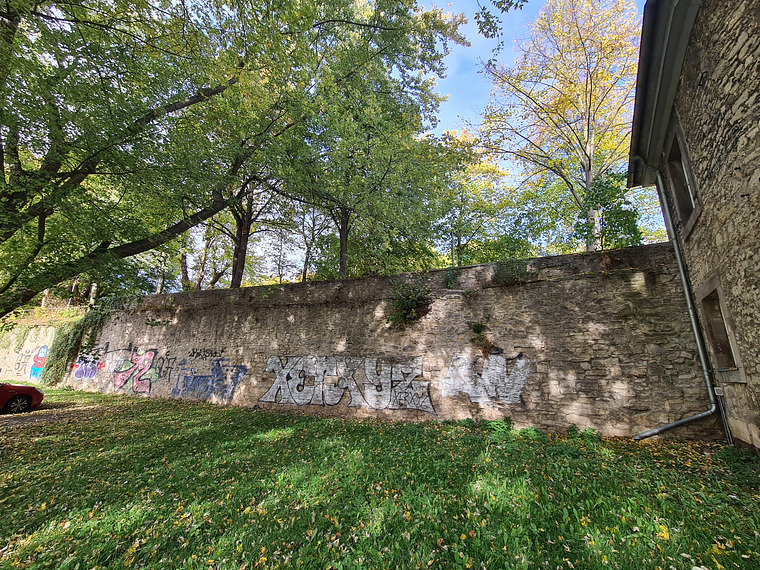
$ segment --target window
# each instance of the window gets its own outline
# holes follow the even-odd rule
[[[705,339],[712,357],[713,367],[716,373],[716,380],[722,383],[746,383],[746,377],[738,350],[733,328],[733,322],[729,311],[724,299],[720,285],[720,278],[716,275],[712,275],[696,292],[696,296],[700,301],[701,310],[703,318],[702,322],[705,332]]]
[[[671,141],[666,160],[667,170],[676,212],[680,220],[684,237],[688,236],[701,211],[696,192],[696,186],[691,173],[690,165],[680,129],[677,125],[672,128]]]
[[[715,361],[715,365],[718,370],[727,369],[737,369],[736,360],[731,345],[730,338],[721,306],[718,290],[714,290],[702,300],[702,305],[706,321],[705,325]]]

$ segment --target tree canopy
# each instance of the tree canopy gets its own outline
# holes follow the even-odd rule
[[[398,80],[398,90],[422,108],[435,109],[430,77],[441,73],[448,41],[464,41],[456,31],[460,20],[433,9],[424,11],[408,0],[333,0],[329,2],[221,0],[188,3],[177,0],[5,0],[0,3],[0,209],[0,315],[4,315],[51,285],[84,272],[107,273],[114,263],[166,243],[238,201],[268,174],[262,168],[279,138],[321,106],[314,93],[328,94],[360,76],[368,66],[381,64]]]
[[[514,161],[523,168],[523,185],[536,184],[545,189],[561,187],[578,213],[590,218],[593,229],[599,227],[602,204],[589,202],[596,180],[616,172],[626,163],[629,144],[638,49],[638,20],[635,4],[630,0],[547,0],[525,41],[518,43],[518,57],[514,65],[489,63],[487,70],[493,85],[492,98],[484,114],[482,129],[489,150]],[[588,239],[587,249],[592,250],[600,246],[598,231],[593,231]]]

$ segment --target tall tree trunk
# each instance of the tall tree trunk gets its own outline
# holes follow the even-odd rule
[[[253,196],[249,194],[247,197],[245,211],[234,205],[230,210],[236,222],[233,255],[232,272],[230,288],[237,288],[241,287],[247,255],[247,251],[250,235],[250,231],[253,220]]]
[[[91,284],[90,289],[88,303],[88,307],[93,307],[98,297],[99,289],[98,283],[95,281]]]
[[[190,281],[189,274],[187,258],[187,254],[183,252],[180,256],[181,282],[182,291],[188,291],[192,290],[192,285]]]
[[[588,211],[588,218],[591,225],[591,230],[586,239],[586,251],[591,252],[602,249],[601,236],[601,220],[600,211],[594,208]]]
[[[247,255],[247,248],[249,240],[249,228],[238,225],[236,228],[236,236],[234,242],[233,257],[232,272],[230,288],[237,288],[241,287]]]
[[[219,280],[222,278],[231,265],[226,264],[220,269],[214,268],[212,278],[209,283],[207,289],[214,289]]]
[[[350,227],[350,209],[343,207],[341,207],[339,211],[340,216],[339,221],[339,240],[340,246],[339,269],[339,278],[344,280],[347,276],[348,246],[348,238]]]
[[[601,249],[601,221],[599,208],[599,204],[594,204],[587,212],[589,222],[591,225],[591,230],[586,238],[586,252],[592,252]],[[585,195],[587,196],[594,184],[594,179],[593,166],[589,160],[585,174]],[[589,152],[593,152],[592,148]]]
[[[198,267],[198,271],[195,282],[193,290],[200,291],[202,288],[202,283],[205,276],[205,270],[206,262],[208,255],[209,247],[209,241],[204,239],[204,248],[202,256]]]
[[[311,259],[311,248],[307,246],[305,251],[302,272],[302,282],[305,283],[307,279],[307,275],[308,269]]]

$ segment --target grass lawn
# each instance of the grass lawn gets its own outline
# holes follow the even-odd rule
[[[760,468],[756,457],[714,444],[602,440],[587,431],[552,438],[535,429],[512,431],[506,422],[401,424],[324,419],[208,405],[47,389],[42,409],[20,416],[0,415],[0,568],[92,569],[97,568],[447,568],[708,569],[760,568]]]

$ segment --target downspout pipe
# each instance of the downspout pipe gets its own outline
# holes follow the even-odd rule
[[[669,209],[661,172],[657,169],[657,188],[660,202],[662,207],[665,224],[672,243],[693,332],[696,341],[700,363],[710,402],[710,408],[704,412],[634,435],[634,441],[640,441],[646,438],[654,436],[671,429],[709,416],[718,411],[718,402],[714,390],[711,370],[704,341],[697,314],[692,298],[692,294],[680,246],[674,230],[673,220]],[[726,434],[730,441],[730,434],[726,425]]]

